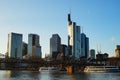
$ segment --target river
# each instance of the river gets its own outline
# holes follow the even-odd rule
[[[55,73],[45,72],[29,71],[10,71],[0,70],[0,80],[120,80],[120,73],[104,73],[102,72],[98,73],[100,72],[95,73],[91,72],[93,73],[79,73],[71,74],[59,72]]]

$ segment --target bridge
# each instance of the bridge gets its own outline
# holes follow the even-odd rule
[[[75,69],[80,70],[81,70],[87,66],[103,65],[112,65],[119,66],[120,68],[120,59],[118,58],[109,58],[105,60],[100,60],[94,59],[88,60],[84,59],[76,60],[71,59],[65,60],[60,60],[48,61],[41,59],[18,59],[4,58],[0,58],[0,69],[4,69],[7,70],[5,69],[11,70],[13,69],[20,70],[18,69],[22,70],[20,69],[25,70],[37,70],[40,68],[38,67],[47,66],[52,66],[60,68],[68,68],[70,70],[74,67]]]

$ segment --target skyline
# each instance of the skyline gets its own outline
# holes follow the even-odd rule
[[[30,33],[34,33],[39,35],[40,37],[40,44],[42,47],[42,52],[44,57],[45,53],[49,53],[50,52],[49,45],[50,45],[49,41],[51,36],[56,33],[60,35],[62,43],[63,44],[67,44],[68,28],[67,19],[67,15],[70,11],[71,9],[71,19],[83,28],[83,32],[89,37],[90,41],[90,49],[92,49],[92,48],[97,50],[97,45],[101,45],[101,50],[104,54],[106,52],[110,55],[115,56],[115,45],[119,45],[120,43],[119,31],[120,27],[120,22],[119,24],[120,18],[120,9],[119,11],[120,5],[119,6],[120,1],[118,0],[115,1],[111,0],[105,0],[107,1],[102,0],[98,1],[94,0],[92,0],[92,2],[89,0],[83,1],[85,0],[75,1],[71,1],[67,0],[61,1],[54,1],[56,0],[50,1],[46,0],[42,1],[36,0],[37,1],[29,0],[23,0],[19,1],[12,0],[8,1],[0,1],[0,27],[1,27],[0,32],[0,37],[1,35],[0,42],[0,53],[5,53],[6,50],[7,52],[7,46],[8,34],[9,32],[22,33],[23,35],[23,41],[27,42],[28,44],[28,34]]]

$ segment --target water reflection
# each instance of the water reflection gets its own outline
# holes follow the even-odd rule
[[[49,72],[45,72],[31,71],[2,71],[1,69],[0,74],[0,80],[120,80],[120,73],[78,73],[74,74],[62,73],[56,72],[58,73],[51,72],[53,73]]]
[[[39,74],[40,76],[39,72],[27,71],[4,71],[7,73],[4,74],[4,78],[6,78],[6,80],[15,80],[13,79],[17,80],[15,79],[20,80],[24,80],[22,79],[27,80],[25,79],[30,80],[35,80],[33,79],[38,80],[39,80]]]

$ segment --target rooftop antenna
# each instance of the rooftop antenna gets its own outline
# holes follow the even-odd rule
[[[72,21],[71,20],[71,10],[70,8],[68,16],[68,21],[70,25]]]

